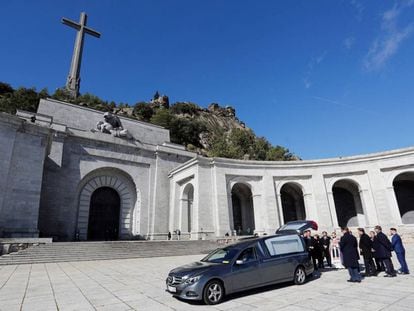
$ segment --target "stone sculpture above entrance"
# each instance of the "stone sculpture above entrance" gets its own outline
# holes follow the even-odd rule
[[[123,128],[121,121],[118,116],[114,115],[110,112],[106,112],[103,116],[104,117],[104,121],[100,121],[96,124],[96,128],[102,133],[111,134],[116,137],[120,137],[131,138],[131,135],[129,135],[128,130]]]

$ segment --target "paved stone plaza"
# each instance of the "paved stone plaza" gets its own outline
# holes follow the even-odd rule
[[[378,277],[365,279],[361,284],[353,284],[346,282],[348,276],[345,270],[324,272],[319,279],[313,280],[300,287],[288,284],[273,286],[237,294],[229,297],[226,302],[216,306],[207,306],[197,303],[190,303],[179,301],[166,292],[164,281],[169,270],[176,266],[200,259],[203,255],[189,256],[100,261],[58,263],[9,266],[0,266],[0,310],[10,311],[15,310],[155,310],[236,310],[240,311],[247,310],[375,310],[400,311],[411,310],[414,303],[414,275],[400,276],[393,278]],[[414,267],[414,250],[412,244],[407,246],[409,266]],[[398,265],[395,259],[393,264]]]

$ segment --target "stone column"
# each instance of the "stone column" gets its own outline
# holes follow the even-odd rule
[[[396,197],[394,187],[390,186],[386,188],[386,194],[388,203],[389,211],[392,217],[392,221],[389,222],[389,224],[402,225],[402,221],[401,214],[399,209],[398,202]]]
[[[226,180],[224,174],[220,174],[218,169],[214,167],[214,177],[213,177],[215,189],[215,220],[216,226],[215,230],[216,232],[216,236],[223,236],[227,232],[231,233],[231,225],[232,221],[231,216],[232,216],[231,209],[232,205],[231,200],[231,190],[227,190]]]
[[[358,222],[362,225],[368,226],[370,227],[374,226],[379,223],[378,222],[377,211],[376,211],[372,195],[370,190],[368,189],[363,189],[359,191],[359,193],[363,209],[365,216],[365,224]]]
[[[262,183],[263,183],[263,205],[265,209],[265,219],[264,221],[265,231],[270,234],[274,233],[276,229],[280,227],[280,223],[278,213],[279,215],[278,209],[277,198],[275,194],[275,187],[274,183],[273,178],[268,172],[265,172]]]
[[[277,202],[278,220],[279,223],[278,228],[284,224],[285,223],[283,213],[283,208],[282,203],[281,196],[280,192],[277,192],[276,196]]]
[[[338,221],[335,204],[332,190],[327,192],[328,197],[328,201],[330,213],[331,219],[331,225],[335,228],[339,227]]]
[[[265,232],[265,224],[266,212],[265,207],[262,203],[262,195],[260,194],[254,194],[252,198],[253,204],[254,215],[255,225],[255,233],[261,234]]]
[[[305,204],[306,219],[311,220],[313,220],[317,222],[319,221],[316,210],[316,207],[313,198],[312,193],[305,193],[303,194],[304,206]]]

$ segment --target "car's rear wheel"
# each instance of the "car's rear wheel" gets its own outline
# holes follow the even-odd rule
[[[294,283],[297,285],[301,285],[305,283],[306,281],[306,273],[304,267],[300,266],[296,268],[294,276]]]
[[[203,300],[205,304],[210,305],[214,305],[219,303],[223,300],[224,296],[224,288],[221,282],[217,280],[213,280],[208,282],[204,288],[203,296]]]

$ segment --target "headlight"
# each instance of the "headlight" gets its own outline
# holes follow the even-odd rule
[[[199,276],[191,277],[186,280],[185,279],[185,284],[193,284],[199,281],[202,276],[200,274]]]

